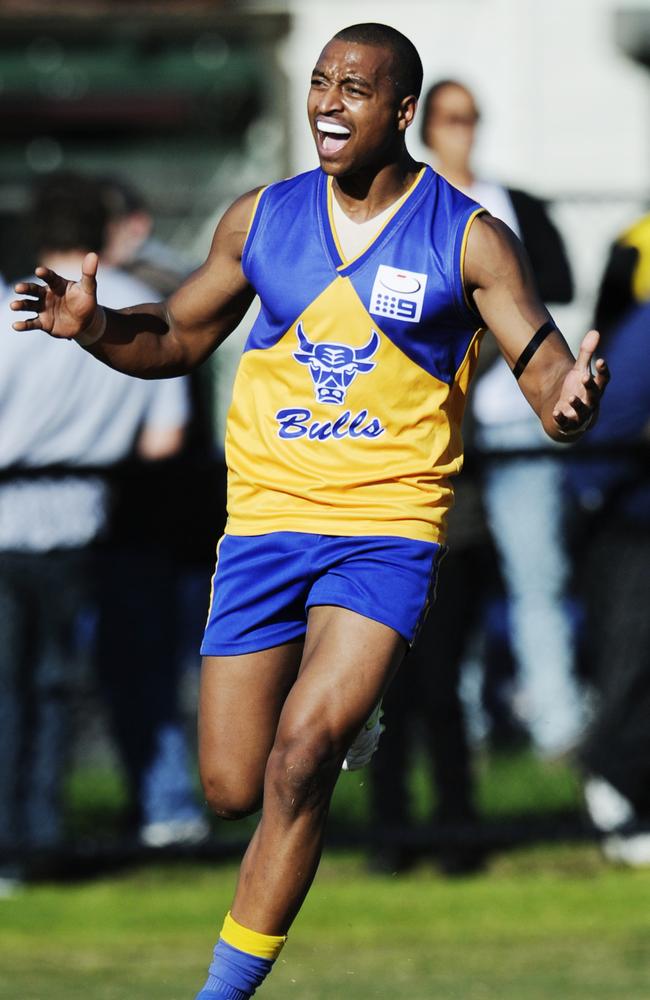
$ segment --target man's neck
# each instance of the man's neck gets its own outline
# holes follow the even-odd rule
[[[422,167],[406,151],[399,161],[388,164],[378,169],[374,169],[334,178],[333,191],[338,203],[346,215],[358,222],[364,222],[379,214],[400,198],[410,188]]]

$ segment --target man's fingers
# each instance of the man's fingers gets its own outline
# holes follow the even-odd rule
[[[34,330],[43,330],[39,316],[32,319],[14,322],[12,325],[13,329],[19,332]]]
[[[35,269],[35,274],[40,278],[58,295],[64,295],[69,282],[54,271],[45,267],[40,266]]]
[[[595,366],[596,370],[594,380],[601,395],[610,380],[611,376],[607,363],[604,359],[598,359]]]
[[[571,419],[562,412],[560,411],[553,414],[553,418],[563,432],[568,432],[575,427],[575,418]]]
[[[585,402],[578,397],[572,397],[569,401],[571,406],[578,418],[580,424],[584,423],[589,418],[593,412],[594,407]]]
[[[47,285],[26,282],[21,282],[14,287],[17,294],[33,296],[30,298],[12,300],[9,304],[9,308],[13,311],[38,312],[43,308],[44,297],[47,290]]]
[[[44,293],[45,289],[44,285],[31,282],[22,282],[15,285],[14,288],[15,292],[21,295],[28,295],[36,297],[40,297]]]
[[[82,268],[81,286],[85,292],[95,295],[96,291],[96,276],[98,268],[99,259],[97,253],[91,252],[86,255],[83,261]]]
[[[553,413],[553,417],[562,427],[571,425],[574,426],[583,424],[591,415],[596,407],[573,395],[561,408],[556,409]]]
[[[13,311],[38,311],[40,304],[40,300],[32,299],[22,299],[20,300],[12,300],[9,305],[10,309]]]
[[[604,359],[598,359],[595,364],[596,372],[587,371],[582,377],[582,384],[589,398],[598,401],[602,395],[606,386],[610,380],[610,373],[607,365]]]
[[[594,372],[591,368],[591,361],[600,339],[598,332],[591,329],[583,339],[575,365],[565,380],[560,398],[553,411],[553,418],[563,435],[574,438],[582,434],[597,418],[600,400],[610,377],[606,362],[602,358],[596,359]]]
[[[600,334],[595,330],[590,330],[583,339],[580,347],[576,363],[576,367],[586,371],[590,371],[590,364],[592,357],[596,350],[600,339]]]

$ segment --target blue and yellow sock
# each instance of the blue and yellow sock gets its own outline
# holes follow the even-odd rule
[[[247,928],[236,922],[229,911],[225,918],[210,967],[207,981],[195,1000],[249,1000],[269,973],[286,940],[286,936],[265,935]]]

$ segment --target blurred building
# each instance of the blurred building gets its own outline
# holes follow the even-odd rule
[[[99,0],[12,3],[0,3],[0,120],[3,137],[3,155],[0,167],[0,271],[9,277],[24,273],[31,261],[24,234],[11,230],[31,176],[62,168],[128,176],[135,186],[146,191],[160,227],[160,236],[202,257],[205,249],[196,245],[208,218],[213,221],[224,202],[254,183],[260,173],[278,175],[287,167],[286,149],[269,120],[281,115],[283,85],[274,54],[277,41],[287,30],[287,17],[275,12],[252,17],[238,4],[223,2],[131,2]]]

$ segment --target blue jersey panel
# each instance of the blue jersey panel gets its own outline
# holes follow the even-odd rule
[[[396,218],[391,232],[379,239],[380,250],[374,248],[339,273],[348,275],[365,307],[387,336],[412,360],[441,381],[452,383],[463,360],[474,332],[481,324],[478,315],[470,309],[465,299],[462,282],[462,253],[468,222],[480,207],[430,170]],[[420,304],[409,292],[417,280],[424,287]],[[378,261],[388,276],[382,281],[383,274],[378,274]],[[400,294],[400,286],[406,289],[406,295]],[[415,312],[416,302],[421,311]]]
[[[263,289],[260,312],[244,350],[271,348],[323,291],[339,278],[349,278],[368,313],[388,338],[414,362],[441,381],[452,383],[480,320],[465,301],[462,283],[462,253],[468,222],[480,207],[427,167],[416,187],[365,252],[349,264],[340,257],[328,214],[328,177],[318,169],[272,185],[262,193],[247,241],[242,261],[245,274],[256,290]],[[419,280],[423,294],[413,296],[408,287]]]
[[[318,210],[318,192],[317,177],[321,171],[312,171],[271,185],[262,193],[245,246],[242,261],[243,272],[257,292],[262,290],[260,311],[244,349],[266,349],[276,343],[304,311],[338,275],[324,251],[322,227],[317,223]]]

